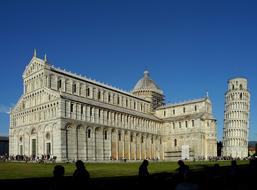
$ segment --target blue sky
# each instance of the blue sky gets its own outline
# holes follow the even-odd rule
[[[217,119],[218,139],[222,139],[224,104],[224,93],[226,92],[228,79],[239,76],[247,77],[251,96],[250,131],[249,140],[257,140],[257,108],[256,104],[257,64],[257,1],[221,1],[217,0],[203,1],[194,0],[184,1],[142,1],[138,0],[118,1],[56,1],[0,0],[0,56],[1,60],[0,79],[1,88],[0,99],[0,135],[7,135],[9,122],[8,107],[15,105],[22,93],[22,73],[32,57],[33,49],[36,48],[38,56],[42,58],[46,52],[50,63],[58,67],[78,73],[125,90],[130,91],[141,76],[145,68],[149,70],[151,78],[159,85],[166,95],[166,102],[177,102],[204,97],[207,91],[212,101],[214,115]]]

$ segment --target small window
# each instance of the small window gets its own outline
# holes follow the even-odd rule
[[[77,91],[77,87],[75,83],[72,85],[72,93],[76,93]]]
[[[185,113],[186,109],[187,108],[183,107],[183,113]]]
[[[243,88],[241,83],[239,88],[240,88],[241,91]]]
[[[83,105],[81,105],[81,113],[82,115],[84,110],[83,109]]]
[[[145,137],[141,136],[141,143],[144,143],[144,138]]]
[[[178,146],[177,145],[177,139],[174,139],[174,147]]]
[[[194,120],[192,120],[192,127],[194,127]]]
[[[93,114],[93,109],[94,108],[90,107],[90,118]]]
[[[91,138],[91,129],[88,129],[88,138]]]
[[[120,102],[120,97],[118,95],[117,99],[117,103],[119,106]]]
[[[118,136],[119,141],[121,141],[121,133],[119,133]]]
[[[197,111],[197,105],[195,105],[194,109],[195,107],[195,111]]]
[[[179,122],[179,126],[181,129],[181,122]]]
[[[133,135],[130,136],[130,141],[133,142]]]
[[[240,93],[240,100],[242,100],[242,93]]]
[[[72,102],[71,104],[70,111],[73,112],[73,108],[74,104]]]
[[[126,107],[128,107],[128,100],[126,98]]]
[[[109,120],[109,117],[110,113],[111,112],[107,111],[107,120]]]
[[[175,123],[173,121],[173,129],[175,129]]]
[[[62,81],[60,80],[58,80],[57,87],[58,90],[61,89],[62,85]]]
[[[175,115],[175,108],[173,111],[173,115]]]
[[[189,122],[185,121],[185,126],[188,127],[188,123]]]
[[[112,101],[111,100],[111,96],[112,95],[108,94],[108,102]]]
[[[166,111],[163,112],[164,117],[166,117]]]
[[[90,88],[87,88],[86,91],[87,98],[88,97],[90,96]]]
[[[102,92],[98,91],[98,94],[97,97],[99,101],[101,98],[101,93]]]

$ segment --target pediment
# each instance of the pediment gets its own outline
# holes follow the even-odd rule
[[[45,61],[36,57],[33,57],[28,65],[27,65],[25,70],[23,74],[23,78],[25,78],[37,72],[45,67],[46,65]]]

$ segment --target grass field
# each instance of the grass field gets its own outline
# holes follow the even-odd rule
[[[52,173],[53,169],[56,164],[50,164],[28,163],[2,162],[0,162],[0,179],[18,179],[27,178],[48,177],[52,177]],[[122,176],[133,176],[137,175],[138,171],[138,167],[140,166],[141,162],[128,162],[126,163],[85,163],[86,167],[90,174],[91,178],[113,177]],[[151,174],[165,172],[174,172],[178,166],[176,162],[151,162],[150,160],[149,164],[148,169]],[[196,170],[201,169],[205,167],[209,167],[213,166],[216,162],[200,161],[195,162],[186,162],[192,170]],[[65,176],[72,176],[75,169],[75,164],[69,163],[64,163],[62,164],[65,168]],[[230,165],[230,161],[219,161],[219,166],[226,166]],[[239,165],[249,164],[249,161],[239,161],[238,164]]]

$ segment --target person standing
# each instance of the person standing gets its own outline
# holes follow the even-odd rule
[[[83,161],[79,160],[76,163],[76,169],[73,174],[73,180],[74,186],[77,188],[75,189],[82,188],[89,185],[90,174],[89,173],[86,169],[84,164]]]

